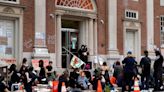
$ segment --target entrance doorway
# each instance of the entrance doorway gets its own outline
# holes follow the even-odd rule
[[[62,68],[69,68],[71,59],[73,55],[72,54],[79,56],[78,55],[78,51],[79,37],[78,22],[79,21],[64,20],[62,20],[62,30],[61,28],[62,35],[61,33],[62,37]]]
[[[64,28],[62,30],[62,68],[68,68],[72,57],[73,55],[71,54],[78,55],[78,30],[74,29]]]

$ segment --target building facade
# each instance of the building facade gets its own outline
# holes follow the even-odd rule
[[[52,60],[55,67],[58,68],[68,68],[71,59],[73,54],[77,55],[81,45],[86,45],[88,49],[89,53],[89,61],[93,63],[96,61],[95,58],[101,58],[109,64],[113,64],[114,61],[118,60],[122,60],[126,55],[127,51],[132,51],[133,54],[139,62],[142,55],[143,50],[147,49],[153,57],[153,51],[154,47],[158,47],[162,50],[164,41],[163,26],[164,22],[163,13],[164,9],[163,8],[164,0],[29,0],[1,0],[0,3],[0,57],[5,60],[16,59],[16,63],[20,65],[22,60],[22,58],[26,57],[30,63],[32,59],[45,59]]]

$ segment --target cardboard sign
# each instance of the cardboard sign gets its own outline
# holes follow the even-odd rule
[[[32,61],[32,65],[34,68],[34,70],[39,70],[39,60],[41,59],[33,59]],[[43,60],[44,64],[44,68],[45,67],[49,64],[49,60]]]
[[[7,37],[4,37],[0,36],[0,45],[8,45],[8,41]]]
[[[1,58],[0,60],[0,64],[3,66],[11,65],[12,64],[16,64],[16,59],[12,58],[11,59],[5,58]]]
[[[35,35],[35,44],[39,46],[41,46],[45,45],[45,33],[43,32],[36,32]]]

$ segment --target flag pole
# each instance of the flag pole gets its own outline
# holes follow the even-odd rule
[[[61,47],[72,55],[75,56],[73,55],[77,56],[74,54],[64,47]]]
[[[64,47],[61,47],[64,49],[69,53],[74,56],[75,56],[79,59],[84,62],[84,63],[86,66],[85,62],[78,57],[74,54]]]

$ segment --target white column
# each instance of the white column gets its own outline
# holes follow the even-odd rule
[[[147,47],[148,51],[152,52],[153,51],[154,43],[154,2],[153,4],[154,0],[146,0],[147,2],[146,1],[147,7],[147,11],[146,9],[147,13]]]
[[[47,48],[46,47],[46,0],[35,0],[35,41],[33,51],[32,57],[35,59],[50,59],[50,56]]]
[[[35,0],[35,33],[40,32],[38,33],[46,34],[46,0]],[[46,42],[43,44],[45,47],[45,44],[47,42],[43,41]]]
[[[94,46],[93,41],[94,41],[93,37],[94,39],[93,33],[94,35],[93,30],[93,19],[90,18],[89,21],[89,29],[88,33],[89,37],[88,35],[89,40],[88,38],[89,44],[88,42],[89,46],[88,45],[89,49],[90,55],[93,55],[93,44]]]
[[[14,45],[15,45],[15,48],[14,49],[15,49],[15,56],[17,60],[20,60],[20,58],[23,59],[19,55],[21,53],[19,49],[20,49],[20,45],[19,44],[21,42],[19,41],[21,38],[19,38],[21,36],[18,34],[22,32],[22,30],[19,30],[18,26],[19,27],[19,23],[20,21],[16,20],[14,24],[15,24],[15,37],[14,38],[15,38],[15,44]],[[21,65],[22,62],[21,62],[23,60],[16,62],[17,63],[17,65]],[[19,30],[19,31],[18,31]],[[23,35],[23,34],[22,35]],[[23,39],[23,38],[22,38]],[[23,45],[22,46],[23,46]]]
[[[94,25],[94,31],[93,29],[94,33],[94,54],[97,55],[98,54],[98,50],[97,52],[98,49],[98,45],[97,47],[98,43],[97,45],[98,41],[97,37],[98,39],[97,31],[97,20],[95,18],[94,22],[93,27]]]
[[[82,45],[86,44],[85,38],[86,40],[85,29],[85,24],[84,26],[85,22],[83,21],[81,21],[80,24],[79,39],[79,48],[81,48],[81,44]]]
[[[89,40],[88,42],[89,37],[88,39],[89,35],[88,37],[89,30],[88,26],[89,28],[88,24],[88,20],[86,20],[85,23],[86,28],[85,29],[85,33],[86,31],[85,36],[85,45],[89,46]]]
[[[20,28],[16,30],[19,30],[19,37],[18,35],[19,39],[19,50],[18,54],[19,52],[18,56],[19,62],[18,60],[19,65],[18,63],[19,66],[22,62],[21,62],[23,58],[23,17],[22,15],[19,19],[19,23],[18,25],[18,20],[16,20],[17,24],[16,22],[17,26],[16,27],[20,26],[18,27]],[[21,27],[21,25],[22,25],[22,26]]]
[[[57,19],[56,26],[56,50],[55,48],[56,52],[56,66],[60,68],[61,68],[61,64],[62,60],[61,59],[62,51],[61,38],[61,15],[60,14],[56,16],[56,21]]]
[[[108,42],[109,40],[108,45],[108,49],[110,54],[118,54],[117,49],[117,0],[109,0],[108,3],[108,14],[109,12],[108,17],[109,24],[108,27],[108,35],[109,37]]]

